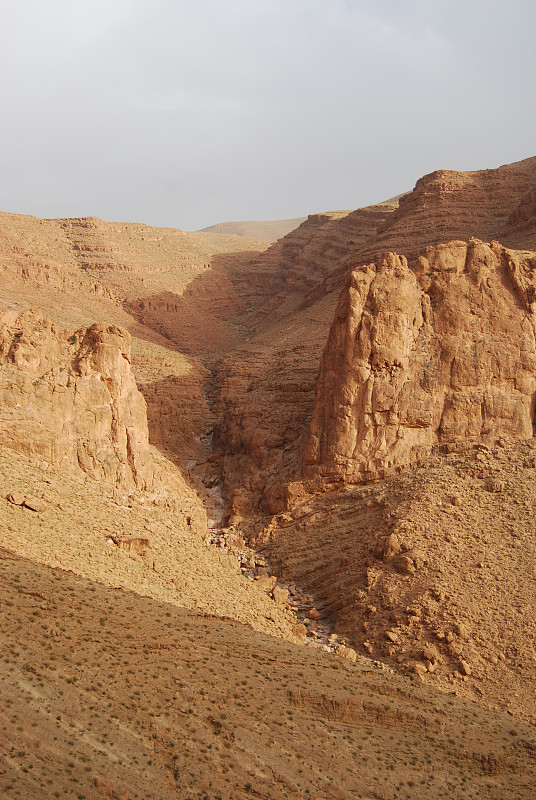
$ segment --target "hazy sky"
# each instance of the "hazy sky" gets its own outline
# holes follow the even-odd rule
[[[484,169],[536,155],[536,3],[532,0],[0,0],[0,210],[50,217],[87,216],[193,229],[227,220],[288,218],[328,209],[355,208],[410,190],[421,175],[439,168]]]

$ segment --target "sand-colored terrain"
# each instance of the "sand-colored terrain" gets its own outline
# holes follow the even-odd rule
[[[0,790],[1,797],[169,798],[293,797],[300,798],[534,798],[535,669],[534,434],[536,378],[536,157],[482,173],[433,172],[403,196],[361,210],[313,214],[273,244],[235,234],[173,230],[90,218],[50,220],[0,213],[0,532],[4,650]]]
[[[228,222],[220,223],[201,229],[201,232],[224,234],[234,234],[247,237],[265,242],[270,244],[285,236],[305,221],[307,217],[300,217],[291,219],[267,221],[248,221]]]
[[[54,797],[128,800],[216,798],[378,798],[496,798],[516,800],[533,797],[536,759],[535,729],[507,715],[483,709],[449,694],[442,694],[362,660],[353,665],[329,654],[258,634],[236,622],[191,612],[123,590],[109,588],[59,569],[50,569],[0,550],[0,600],[2,604],[2,720],[0,730],[0,781],[2,797],[42,800]]]

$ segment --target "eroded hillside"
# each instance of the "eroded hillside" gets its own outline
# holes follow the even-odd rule
[[[356,649],[439,688],[535,722],[534,673],[536,662],[536,618],[534,518],[536,511],[536,447],[533,439],[517,444],[503,439],[495,446],[478,445],[466,452],[438,455],[402,474],[360,485],[307,481],[292,485],[294,501],[288,510],[277,515],[254,537],[257,548],[268,554],[279,576],[293,579],[316,597],[321,621],[330,618],[336,631],[345,635]]]
[[[435,172],[419,180],[413,191],[395,200],[355,211],[315,214],[272,246],[239,237],[81,219],[47,220],[0,214],[0,313],[0,430],[3,510],[0,531],[2,546],[22,557],[161,602],[245,623],[244,641],[255,642],[250,628],[295,642],[307,642],[347,656],[338,668],[361,670],[371,657],[390,664],[381,682],[383,694],[399,680],[430,684],[419,691],[457,696],[535,722],[534,629],[536,582],[532,539],[536,360],[535,311],[536,292],[535,158],[482,173]],[[337,788],[281,766],[252,763],[245,772],[264,781],[259,796],[337,796],[416,797],[418,790],[393,784],[380,767],[360,783],[336,761]],[[352,703],[300,685],[292,695],[304,713],[303,724],[326,707],[349,709]],[[513,784],[495,778],[472,784],[464,796],[505,797]],[[495,776],[516,772],[487,754],[476,760]],[[172,787],[178,780],[174,753],[160,765]],[[433,796],[456,797],[457,782],[433,785]],[[249,785],[236,762],[227,769],[241,777],[231,790],[239,797]],[[119,797],[119,772],[104,791]],[[278,655],[263,662],[263,674],[274,669]],[[192,772],[192,753],[179,769]],[[205,739],[199,752],[212,761]],[[523,781],[511,797],[526,795]],[[337,724],[351,723],[345,710]],[[407,787],[416,787],[414,769]]]
[[[443,695],[365,661],[355,666],[322,652],[258,634],[237,623],[109,588],[58,569],[47,569],[0,549],[0,599],[3,609],[1,668],[3,717],[0,733],[0,782],[2,797],[47,800],[52,797],[129,800],[260,797],[266,800],[381,797],[390,800],[472,798],[526,800],[533,797],[535,762],[534,729],[508,715],[483,710],[452,695]]]

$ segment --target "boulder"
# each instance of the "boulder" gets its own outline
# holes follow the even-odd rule
[[[284,589],[276,585],[273,589],[272,596],[277,605],[285,605],[288,601],[289,597],[289,593],[287,589]]]
[[[37,513],[43,513],[48,507],[48,503],[45,499],[30,496],[25,498],[23,504],[27,508]]]
[[[338,655],[347,659],[352,662],[355,662],[357,658],[357,652],[352,648],[348,647],[344,645],[340,645],[335,651]]]
[[[25,495],[15,492],[7,495],[6,500],[14,505],[22,506],[26,499]]]
[[[376,557],[385,560],[389,560],[401,552],[401,544],[396,533],[391,533],[388,537],[383,537],[376,542],[373,552]]]
[[[307,633],[307,629],[305,625],[301,624],[297,624],[292,627],[292,632],[294,636],[303,641],[306,639]]]
[[[257,587],[267,592],[267,593],[271,593],[276,585],[277,580],[276,576],[261,576],[256,579],[256,583]]]

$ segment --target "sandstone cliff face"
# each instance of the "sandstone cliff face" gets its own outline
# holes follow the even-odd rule
[[[22,453],[40,455],[52,464],[84,472],[91,478],[125,488],[152,489],[154,476],[153,460],[149,451],[145,400],[138,391],[130,369],[130,336],[126,330],[111,325],[97,324],[73,333],[59,330],[36,311],[29,311],[17,318],[6,312],[0,324],[0,441],[3,446]]]
[[[532,250],[536,250],[536,188],[523,196],[518,206],[509,217],[507,225],[501,237],[501,241],[507,244],[513,243],[511,246],[527,248]]]
[[[354,270],[340,298],[321,365],[315,393],[315,405],[303,459],[304,476],[341,476],[348,480],[367,480],[428,456],[437,444],[453,448],[502,436],[525,439],[533,436],[534,402],[536,387],[536,350],[535,339],[536,255],[510,251],[495,242],[491,246],[476,240],[429,248],[409,266],[405,257],[392,254]]]
[[[496,239],[515,249],[529,247],[534,233],[533,193],[536,182],[536,158],[494,169],[471,173],[441,170],[420,178],[413,191],[396,201],[354,211],[311,215],[305,223],[263,253],[249,256],[251,269],[242,261],[238,274],[229,262],[227,272],[236,292],[245,302],[248,311],[237,319],[251,338],[218,365],[220,391],[216,443],[223,453],[222,473],[226,497],[232,499],[234,491],[250,493],[249,505],[254,507],[261,498],[264,509],[273,512],[286,503],[284,484],[300,475],[299,464],[306,446],[305,475],[325,474],[333,459],[315,452],[329,447],[328,438],[339,435],[326,429],[347,411],[336,411],[339,402],[348,410],[338,369],[345,370],[344,359],[339,362],[335,344],[330,352],[332,371],[323,388],[327,396],[334,387],[329,423],[314,422],[309,446],[305,435],[313,409],[313,386],[332,315],[349,273],[362,264],[379,263],[383,252],[403,253],[415,270],[404,280],[393,279],[391,297],[403,289],[407,296],[392,300],[391,318],[402,313],[395,303],[414,303],[419,319],[425,312],[419,293],[427,294],[431,310],[439,320],[442,285],[448,295],[446,280],[454,277],[453,264],[434,270],[416,262],[426,247],[452,240]],[[387,439],[383,449],[378,442],[363,458],[360,470],[372,473],[405,463],[409,437],[401,432],[411,430],[411,461],[453,438],[454,417],[464,418],[464,408],[454,409],[455,396],[445,398],[445,415],[435,406],[433,422],[430,396],[447,376],[437,376],[430,370],[424,379],[429,387],[418,396],[407,385],[400,400],[406,407],[401,423],[380,426]],[[471,309],[485,290],[484,281],[464,275],[465,265],[456,267],[461,279],[449,303],[455,308],[450,318],[457,324],[465,309],[469,315],[468,332],[490,311],[492,321],[499,316],[492,299],[473,316]],[[505,399],[497,377],[481,415],[505,415],[497,430],[528,430],[526,413],[522,423],[515,408],[512,424],[505,422],[511,411],[494,407]],[[390,406],[387,398],[380,398],[380,378],[378,374],[374,413],[385,416]],[[415,319],[418,352],[431,323]],[[395,323],[384,321],[384,337],[399,336]],[[317,425],[326,428],[322,445],[314,441]],[[423,287],[413,285],[420,268],[423,273]],[[468,437],[478,423],[476,417],[466,425]],[[440,331],[448,332],[450,322],[445,316]],[[473,399],[469,415],[476,414],[477,400]],[[408,328],[404,334],[407,346],[413,335]],[[362,431],[355,438],[368,440],[370,434]],[[428,290],[425,284],[429,279],[438,285]],[[463,260],[466,246],[460,245],[459,258]],[[423,349],[423,364],[432,363]],[[360,399],[351,402],[357,415]],[[341,457],[351,462],[353,454],[346,452]],[[479,342],[474,356],[478,358],[483,345]],[[493,335],[500,340],[501,322]],[[348,474],[339,464],[336,474]],[[411,348],[406,357],[411,361],[415,354]],[[433,433],[433,426],[441,427],[441,434]],[[484,322],[479,335],[487,336]],[[350,429],[358,423],[348,418]],[[415,397],[422,406],[412,407]],[[507,403],[515,402],[515,391]],[[376,313],[371,305],[368,315]]]

